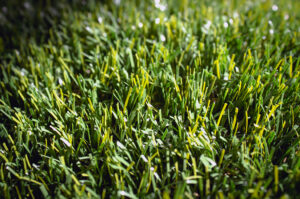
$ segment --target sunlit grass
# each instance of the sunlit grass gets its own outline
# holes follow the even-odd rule
[[[11,32],[0,37],[0,195],[6,198],[52,198],[171,198],[259,198],[298,197],[300,181],[299,125],[300,121],[300,43],[299,36],[300,2],[289,0],[267,1],[217,1],[161,1],[110,1],[99,3],[88,1],[84,5],[80,2],[39,5],[26,4],[23,17],[29,15],[32,9],[40,10],[45,14],[27,18],[28,28],[23,21],[16,22],[12,13],[3,12],[0,25]],[[14,3],[7,3],[6,8],[11,9],[15,7]],[[36,28],[31,27],[36,21],[40,22]]]

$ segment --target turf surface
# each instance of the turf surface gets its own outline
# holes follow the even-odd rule
[[[22,1],[0,2],[0,195],[4,198],[214,198],[295,198],[299,195],[300,179],[300,56],[300,2],[295,0],[230,0],[120,1]]]

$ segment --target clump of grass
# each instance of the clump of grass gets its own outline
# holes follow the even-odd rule
[[[118,1],[97,3],[93,1],[67,3],[38,5],[41,14],[29,19],[29,24],[37,21],[41,23],[38,29],[29,29],[28,33],[16,32],[10,36],[6,34],[0,37],[1,69],[0,78],[0,194],[5,198],[43,197],[74,198],[199,198],[211,197],[226,198],[254,198],[297,197],[300,180],[299,126],[300,120],[300,89],[299,1],[229,1],[162,1]],[[25,29],[8,14],[0,14],[0,25],[10,30]],[[13,7],[14,3],[7,3],[2,10]],[[29,0],[24,7],[31,9],[31,5]],[[59,14],[55,16],[55,9],[60,10]],[[26,17],[30,12],[21,12]]]

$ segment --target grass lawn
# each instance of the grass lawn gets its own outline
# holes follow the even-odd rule
[[[0,198],[174,198],[298,198],[300,193],[300,1],[294,0],[126,0],[69,0],[56,1],[13,0],[0,2]]]

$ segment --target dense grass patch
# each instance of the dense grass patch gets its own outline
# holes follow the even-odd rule
[[[299,194],[300,180],[300,127],[300,2],[293,0],[253,0],[230,0],[200,1],[196,0],[158,1],[65,1],[57,2],[33,1],[7,1],[0,9],[0,128],[0,195],[6,198],[52,198],[108,198],[112,197],[137,198],[260,198],[295,197]]]

